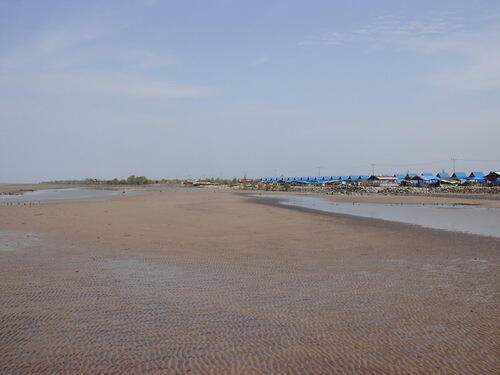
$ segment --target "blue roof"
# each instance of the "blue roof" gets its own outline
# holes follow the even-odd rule
[[[471,172],[471,175],[470,173],[469,178],[475,178],[484,179],[485,177],[483,172]]]
[[[437,177],[431,173],[422,173],[421,176],[426,178],[427,179],[437,179]]]
[[[327,181],[357,181],[366,180],[371,177],[367,175],[346,175],[344,176],[321,176],[299,177],[264,177],[259,180],[263,182],[276,182],[280,181],[308,183],[317,183]],[[393,176],[398,179],[413,178],[417,177],[427,181],[438,179],[447,179],[449,178],[454,179],[467,180],[484,181],[486,178],[483,172],[471,172],[468,176],[463,172],[454,172],[451,177],[448,173],[440,172],[435,175],[431,173],[423,173],[419,175],[413,173],[403,174],[394,174]]]
[[[463,172],[456,172],[452,174],[451,178],[458,179],[467,179],[467,175]]]
[[[437,174],[437,177],[444,179],[449,179],[450,177],[451,176],[447,173],[445,172],[441,172]]]
[[[294,177],[289,181],[292,182],[305,183],[309,183],[306,179],[305,181],[305,177]]]

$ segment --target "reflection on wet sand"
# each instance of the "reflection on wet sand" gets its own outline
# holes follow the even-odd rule
[[[281,204],[317,210],[326,212],[353,215],[357,216],[380,219],[418,225],[430,228],[441,229],[496,237],[500,237],[500,208],[484,207],[469,205],[446,205],[442,204],[426,205],[404,204],[356,203],[337,202],[313,196],[269,194],[252,194],[256,197],[277,199]]]
[[[129,194],[132,192],[113,190],[101,189],[97,189],[77,187],[78,188],[68,188],[44,189],[26,192],[22,194],[9,195],[5,194],[0,194],[0,205],[11,204],[27,204],[51,202],[90,200],[107,199],[124,194]]]

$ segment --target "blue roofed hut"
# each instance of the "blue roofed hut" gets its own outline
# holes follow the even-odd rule
[[[471,172],[469,176],[468,177],[469,181],[471,181],[479,183],[484,183],[486,180],[484,173],[480,172]]]
[[[450,175],[448,173],[444,172],[440,172],[439,174],[438,172],[436,176],[441,179],[450,179]]]
[[[412,178],[417,176],[417,174],[413,173],[408,173],[405,175],[405,179],[407,180],[411,180]]]
[[[467,175],[463,172],[456,172],[452,174],[451,179],[461,180],[465,180],[467,179]]]
[[[491,171],[484,177],[488,180],[487,181],[491,183],[500,182],[500,171]]]

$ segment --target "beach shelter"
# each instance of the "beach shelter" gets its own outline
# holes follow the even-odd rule
[[[463,172],[456,172],[452,174],[451,179],[465,180],[467,179],[467,175]]]
[[[309,183],[308,177],[298,177],[297,180],[297,182],[305,184]]]
[[[417,174],[411,173],[407,173],[405,177],[406,180],[411,180],[412,178],[417,176]]]
[[[491,171],[490,173],[485,176],[485,177],[488,181],[489,182],[499,182],[500,180],[500,171]]]
[[[440,179],[439,178],[431,173],[422,173],[420,177],[421,177],[423,181],[428,182],[426,183],[436,182]]]
[[[401,174],[394,174],[394,178],[395,177],[400,180],[404,180],[406,176],[407,175]]]
[[[426,183],[431,183],[439,181],[439,178],[436,177],[431,174],[421,174],[423,175],[418,175],[411,178],[412,181],[416,181]]]
[[[438,172],[436,176],[441,179],[450,179],[450,175],[448,173],[444,172],[440,172],[439,174]]]
[[[396,185],[400,182],[399,181],[395,176],[383,176],[371,175],[368,180],[371,184],[378,185]]]
[[[468,178],[470,180],[480,182],[478,183],[485,182],[486,179],[484,173],[480,172],[471,172]]]

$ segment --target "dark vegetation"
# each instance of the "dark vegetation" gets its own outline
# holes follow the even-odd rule
[[[85,185],[137,185],[160,184],[179,184],[183,181],[175,179],[170,179],[152,180],[144,176],[138,176],[132,175],[125,179],[120,179],[116,178],[109,180],[100,179],[88,178],[81,180],[63,180],[47,181],[44,183],[55,184],[62,184]]]

